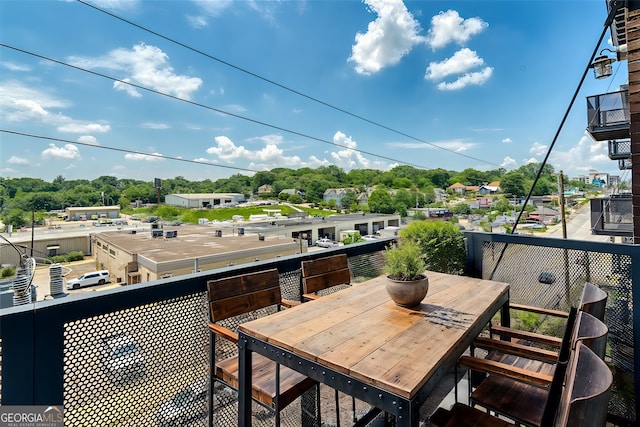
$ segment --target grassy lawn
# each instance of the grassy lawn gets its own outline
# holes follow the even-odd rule
[[[267,214],[266,210],[279,210],[282,216],[301,210],[309,213],[309,215],[327,216],[335,213],[334,211],[311,208],[303,206],[298,206],[294,207],[286,205],[260,206],[246,207],[234,207],[210,209],[193,209],[169,206],[161,205],[163,206],[139,208],[124,211],[141,219],[150,216],[157,216],[166,221],[177,221],[188,223],[197,224],[199,218],[205,218],[210,221],[223,221],[232,220],[234,216],[241,216],[247,221],[251,215],[256,215]]]

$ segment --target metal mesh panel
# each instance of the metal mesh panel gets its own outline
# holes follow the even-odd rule
[[[633,345],[633,338],[631,270],[631,256],[527,245],[483,242],[483,278],[510,283],[510,298],[511,302],[567,311],[570,306],[577,306],[581,296],[583,284],[588,281],[597,285],[609,294],[604,322],[609,326],[608,345],[605,360],[614,372],[614,384],[612,397],[609,404],[609,413],[635,421]],[[563,323],[544,316],[527,314],[513,311],[512,316],[512,326],[547,334],[559,334],[564,327]]]
[[[206,425],[207,412],[208,345],[206,296],[202,293],[71,322],[64,325],[64,367],[63,392],[66,426],[128,425],[157,425],[166,422],[170,425]]]
[[[349,265],[351,270],[352,280],[355,283],[360,283],[370,279],[372,279],[382,274],[384,267],[384,256],[382,251],[379,251],[353,256],[348,259]]]

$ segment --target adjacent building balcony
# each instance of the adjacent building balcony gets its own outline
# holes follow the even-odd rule
[[[630,170],[632,167],[632,163],[630,158],[625,158],[627,159],[619,159],[618,162],[618,166],[620,170]]]
[[[209,349],[207,284],[209,280],[273,268],[278,268],[283,298],[300,299],[301,261],[339,253],[347,254],[354,284],[382,274],[383,251],[395,238],[390,237],[351,245],[195,273],[98,292],[70,296],[0,310],[0,397],[2,405],[63,405],[65,426],[111,425],[115,426],[190,425],[207,425],[210,414],[216,427],[238,425],[237,398],[233,391],[217,390],[210,406],[207,391]],[[640,318],[640,284],[640,268],[632,259],[640,259],[640,246],[517,235],[466,232],[467,275],[510,283],[510,302],[563,310],[578,303],[583,283],[588,281],[596,284],[609,295],[605,317],[609,329],[606,361],[614,372],[615,382],[609,405],[610,420],[619,425],[635,425],[640,381],[640,372],[635,369],[640,362],[640,331],[637,327]],[[317,420],[301,419],[300,408],[308,404],[303,396],[300,404],[292,404],[283,411],[283,425],[318,425]],[[253,409],[254,425],[273,425],[273,417],[257,404]],[[434,397],[420,409],[421,420],[426,421],[442,398]],[[351,425],[351,399],[341,399],[347,407],[341,417],[341,425]],[[104,351],[112,342],[127,342],[127,354]],[[452,374],[440,385],[446,392],[454,387]],[[328,426],[336,414],[322,412],[322,422]],[[541,323],[521,318],[539,332]],[[127,376],[117,377],[111,371],[122,368]],[[555,280],[540,283],[541,272]],[[358,400],[356,412],[367,409]]]
[[[618,140],[609,140],[608,145],[609,159],[615,160],[630,159],[631,153],[631,142],[630,137],[626,139]]]
[[[620,236],[629,237],[633,235],[632,194],[618,194],[606,197],[591,199],[591,221],[592,233],[598,235]]]
[[[629,102],[628,89],[615,92],[596,95],[587,97],[587,108],[588,120],[587,131],[594,140],[599,141],[625,139],[630,137],[630,125]]]

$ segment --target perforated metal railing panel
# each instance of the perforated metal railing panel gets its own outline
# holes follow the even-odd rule
[[[128,425],[132,426],[169,425],[204,425],[207,416],[208,364],[208,344],[206,294],[197,294],[67,323],[64,329],[64,392],[65,426],[89,426]]]
[[[609,404],[609,413],[636,421],[634,393],[634,344],[633,335],[631,269],[631,256],[624,255],[509,243],[483,242],[483,278],[510,283],[510,301],[517,303],[567,311],[569,306],[578,306],[584,283],[588,281],[595,284],[608,293],[605,321],[609,329],[606,359],[614,374],[614,383],[612,397]],[[527,314],[523,312],[512,311],[511,318],[513,326],[547,334],[562,334],[563,322],[544,316]]]

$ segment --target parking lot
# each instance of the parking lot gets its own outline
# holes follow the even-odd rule
[[[66,290],[66,281],[70,279],[75,278],[82,274],[88,273],[99,269],[94,259],[88,257],[83,260],[70,263],[66,263],[62,264],[65,281],[65,292],[71,295],[90,292],[95,292],[120,286],[112,276],[112,282],[104,285],[87,286],[76,290]],[[33,284],[36,285],[37,301],[39,301],[50,298],[50,286],[49,265],[38,265],[34,277]]]

